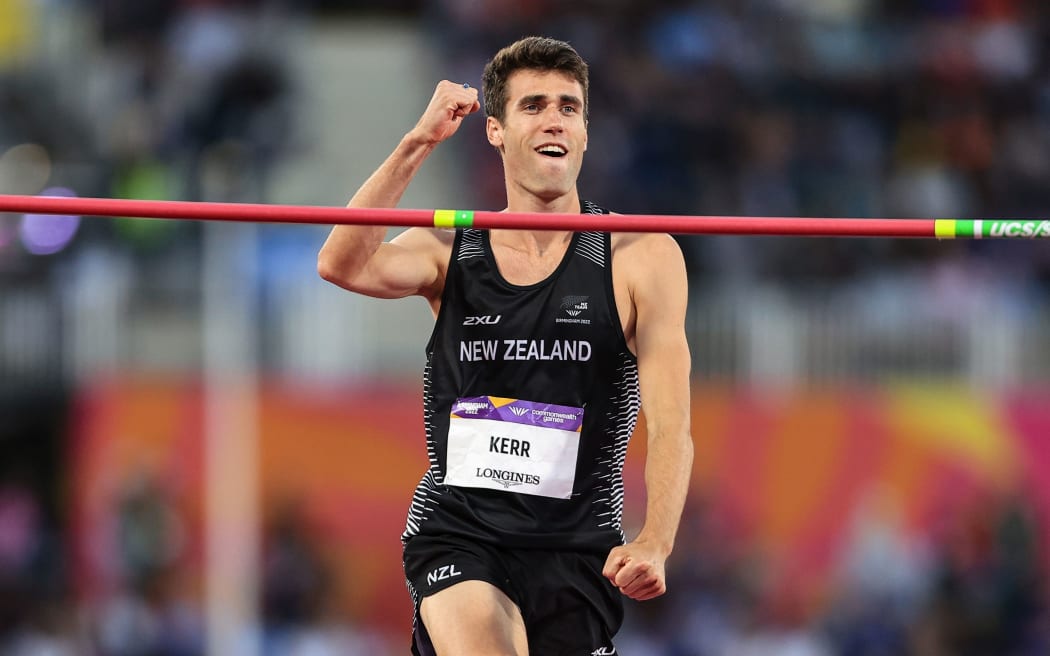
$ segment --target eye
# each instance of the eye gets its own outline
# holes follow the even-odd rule
[[[538,111],[539,107],[536,103],[532,103],[523,106],[523,110],[527,112],[534,112]]]
[[[577,111],[575,107],[571,105],[565,105],[567,106],[563,106],[562,111],[567,114],[573,114]]]

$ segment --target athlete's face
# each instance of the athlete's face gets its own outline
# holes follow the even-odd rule
[[[582,87],[570,74],[555,71],[517,70],[508,79],[508,103],[502,123],[493,117],[487,119],[488,142],[501,151],[509,194],[512,186],[546,201],[565,195],[574,189],[587,143]]]

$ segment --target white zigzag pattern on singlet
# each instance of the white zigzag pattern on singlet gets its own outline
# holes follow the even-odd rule
[[[463,229],[459,250],[457,254],[457,260],[461,261],[467,259],[484,256],[483,239],[483,235],[482,231],[474,229]]]
[[[588,214],[604,214],[603,210],[597,205],[591,201],[587,200],[582,201],[581,213]]]
[[[582,232],[579,236],[575,253],[580,256],[585,258],[603,268],[605,267],[605,253],[603,237],[602,233],[594,232]]]
[[[598,232],[581,232],[577,244],[576,253],[601,267],[605,268],[605,252],[602,233]],[[604,213],[600,207],[591,201],[582,200],[581,213],[586,214],[599,215]]]
[[[422,621],[422,620],[418,612],[418,607],[422,600],[422,596],[418,592],[406,575],[405,583],[409,593],[412,599],[414,608],[412,617],[411,632],[412,636],[416,635],[418,623]]]
[[[429,356],[423,374],[423,395],[424,423],[428,458],[431,466],[424,475],[414,494],[409,508],[405,531],[402,535],[402,541],[419,533],[421,525],[432,515],[432,511],[441,502],[436,493],[438,479],[443,479],[443,475],[440,470],[440,463],[433,447],[432,432],[432,417],[433,397],[431,381],[431,362]]]
[[[599,466],[605,473],[599,477],[602,482],[597,486],[595,504],[605,505],[605,510],[594,514],[602,520],[597,526],[616,528],[623,540],[622,521],[624,502],[624,488],[622,474],[630,437],[634,430],[641,405],[637,365],[630,353],[624,353],[618,370],[620,375],[616,386],[617,396],[612,398],[615,415],[609,417],[614,426],[613,441],[602,448],[606,456],[598,462]]]

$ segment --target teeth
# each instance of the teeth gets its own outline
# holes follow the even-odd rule
[[[543,154],[556,155],[565,155],[567,151],[563,147],[555,145],[546,145],[539,148],[537,151]]]

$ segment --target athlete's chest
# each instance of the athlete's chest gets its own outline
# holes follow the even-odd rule
[[[511,285],[525,287],[536,285],[549,279],[561,266],[567,255],[567,250],[565,246],[538,254],[525,253],[511,248],[492,245],[492,251],[493,261],[498,272],[503,279]]]
[[[491,243],[488,264],[492,268],[493,278],[511,292],[506,296],[519,302],[538,303],[541,298],[548,304],[555,302],[560,322],[570,322],[575,318],[610,305],[608,316],[612,316],[629,340],[633,330],[633,313],[627,281],[614,266],[610,252],[596,241],[587,246],[581,240],[543,254],[530,254]],[[576,323],[592,323],[583,318]]]

